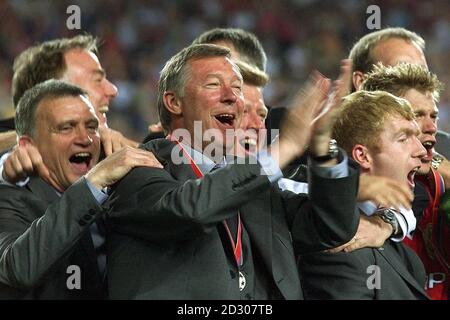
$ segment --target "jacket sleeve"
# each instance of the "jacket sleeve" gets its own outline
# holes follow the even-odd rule
[[[261,167],[257,164],[230,164],[225,167],[208,174],[199,179],[189,179],[185,181],[178,181],[171,176],[167,170],[155,168],[135,168],[120,182],[110,197],[111,209],[109,216],[111,222],[110,226],[116,231],[143,238],[154,242],[172,240],[187,240],[210,231],[215,228],[217,223],[236,214],[239,207],[265,188],[271,188],[267,176],[261,175]]]
[[[306,203],[298,200],[299,196],[287,191],[283,192],[283,198],[287,215],[288,224],[290,228],[296,252],[302,254],[319,251],[336,247],[349,241],[355,235],[359,222],[359,214],[356,208],[356,199],[358,187],[359,175],[358,169],[354,163],[349,163],[349,176],[342,178],[324,178],[312,172],[310,177],[309,190],[309,199]]]
[[[62,197],[46,207],[46,203],[24,188],[5,186],[0,186],[0,281],[12,287],[25,290],[38,286],[61,258],[70,253],[70,251],[89,226],[102,211],[83,178],[81,179],[65,191]]]

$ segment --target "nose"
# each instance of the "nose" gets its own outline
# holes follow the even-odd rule
[[[437,131],[437,125],[436,120],[428,116],[424,120],[423,118],[422,129],[422,133],[424,133],[428,134],[435,135]]]
[[[247,128],[256,130],[263,129],[265,128],[265,124],[263,118],[254,112],[250,112],[247,116],[248,120],[247,124]]]
[[[224,85],[222,88],[221,93],[221,102],[225,103],[226,104],[233,104],[237,101],[238,97],[237,93],[235,91],[232,87],[228,85]]]
[[[422,144],[419,139],[415,136],[413,137],[414,143],[414,149],[412,155],[412,157],[421,159],[422,158],[427,155],[427,151]]]
[[[82,146],[88,146],[93,143],[93,139],[90,135],[87,129],[83,127],[84,128],[78,128],[76,131],[75,143]]]
[[[105,93],[106,96],[110,99],[111,99],[115,98],[118,94],[118,90],[116,86],[107,79],[105,79],[104,89]]]

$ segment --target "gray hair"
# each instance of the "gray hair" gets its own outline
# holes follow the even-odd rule
[[[192,44],[216,43],[217,42],[222,41],[231,43],[240,55],[242,60],[247,63],[255,66],[259,69],[264,72],[266,71],[267,57],[263,47],[259,40],[253,33],[237,28],[215,28],[205,32],[195,39]]]
[[[189,60],[211,57],[221,56],[230,58],[230,50],[223,47],[210,44],[201,44],[197,45],[192,45],[185,48],[171,58],[165,65],[161,72],[158,87],[158,96],[157,107],[161,123],[166,133],[169,131],[171,120],[170,112],[166,108],[164,102],[164,94],[168,91],[174,91],[179,98],[184,97],[184,91],[189,72],[189,68],[186,66]]]
[[[25,134],[35,137],[35,122],[36,111],[40,103],[45,99],[53,99],[70,96],[78,96],[82,95],[87,97],[87,93],[79,87],[72,85],[60,80],[51,79],[38,84],[25,92],[18,103],[15,115],[15,122],[17,135],[20,136]]]

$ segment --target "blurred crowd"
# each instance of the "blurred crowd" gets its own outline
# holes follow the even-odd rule
[[[268,70],[271,80],[264,92],[267,106],[284,106],[293,91],[313,69],[317,68],[328,77],[336,77],[340,60],[348,55],[348,51],[356,39],[369,32],[365,21],[371,15],[365,12],[369,5],[376,4],[381,8],[381,26],[402,26],[419,33],[427,42],[426,54],[431,68],[445,85],[450,84],[450,2],[441,0],[386,0],[382,1],[344,0],[340,1],[324,0],[168,0],[66,0],[58,1],[0,0],[0,119],[14,115],[10,94],[13,61],[15,56],[34,43],[64,36],[72,36],[81,32],[89,32],[101,39],[100,58],[109,78],[119,88],[119,95],[113,102],[109,116],[110,126],[137,140],[141,140],[146,135],[148,124],[158,122],[156,107],[156,95],[157,81],[164,62],[205,30],[215,27],[239,27],[255,33],[261,41],[268,55]],[[441,97],[439,128],[450,131],[450,93],[447,89]],[[66,13],[67,6],[77,4],[81,10],[81,30],[69,30],[66,26],[66,21],[70,14]]]

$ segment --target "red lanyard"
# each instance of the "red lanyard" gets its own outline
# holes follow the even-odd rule
[[[223,221],[223,224],[226,230],[230,240],[237,265],[240,267],[243,263],[242,254],[242,225],[240,217],[240,213],[238,211],[238,226],[236,244],[230,230],[226,221]],[[172,141],[176,143],[181,149],[184,155],[188,160],[193,171],[197,178],[202,178],[203,174],[196,163],[178,140],[174,139],[169,135],[167,138]]]

